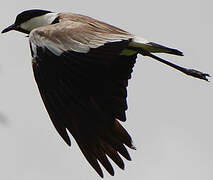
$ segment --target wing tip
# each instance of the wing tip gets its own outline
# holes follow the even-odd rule
[[[137,149],[133,141],[131,141],[131,145],[130,148],[134,150],[138,150]]]

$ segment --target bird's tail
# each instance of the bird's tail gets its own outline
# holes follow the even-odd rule
[[[129,42],[128,47],[121,52],[121,55],[129,56],[132,55],[139,53],[142,55],[151,57],[152,58],[171,67],[175,68],[175,69],[184,73],[190,76],[204,80],[208,81],[208,78],[206,77],[210,77],[210,75],[206,73],[201,72],[193,69],[188,69],[177,65],[167,61],[151,53],[164,53],[176,55],[181,56],[183,56],[183,53],[180,51],[176,49],[166,47],[153,42],[150,42],[146,40],[141,38],[135,37]]]
[[[135,39],[134,37],[130,43],[129,42],[129,47],[135,49],[140,49],[146,51],[150,53],[164,53],[176,55],[181,56],[183,56],[183,53],[180,51],[176,49],[170,48],[156,43],[147,41],[147,40],[141,38],[135,37]]]

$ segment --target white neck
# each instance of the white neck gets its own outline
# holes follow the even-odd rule
[[[29,31],[30,31],[36,28],[48,25],[52,23],[58,15],[58,13],[47,13],[47,14],[33,18],[25,22],[20,25],[22,29]]]

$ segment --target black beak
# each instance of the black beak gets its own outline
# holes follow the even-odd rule
[[[16,30],[16,26],[17,25],[13,24],[3,30],[1,33],[5,33],[11,31],[12,30]]]

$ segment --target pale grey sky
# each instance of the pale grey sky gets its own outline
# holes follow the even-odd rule
[[[134,70],[133,77],[129,84],[128,93],[128,120],[124,125],[133,137],[137,150],[131,152],[132,162],[126,162],[126,170],[122,171],[115,166],[115,177],[112,177],[105,172],[105,179],[127,180],[131,179],[138,180],[142,179],[147,180],[209,180],[213,179],[213,133],[212,129],[213,125],[213,84],[189,77],[149,58],[139,56]],[[32,73],[30,52],[27,39],[23,33],[11,32],[0,36],[1,55],[0,72],[1,91],[0,96],[0,160],[0,179],[9,180],[32,180],[36,179],[55,180],[68,180],[72,179],[85,180],[91,180],[100,179],[84,158],[72,137],[72,148],[68,147],[59,136],[53,126],[48,116],[41,99]],[[133,0],[129,1],[117,0],[102,1],[98,0],[85,1],[81,0],[75,1],[62,0],[58,1],[42,0],[33,1],[29,0],[6,0],[1,6],[0,16],[1,16],[0,28],[3,29],[14,21],[17,14],[24,10],[34,8],[47,9],[58,12],[63,11],[85,14],[112,24],[137,35],[158,43],[180,49],[184,52],[185,57],[178,57],[166,55],[161,56],[180,65],[196,69],[213,74],[213,59],[211,54],[213,38],[212,8],[213,4],[211,0],[181,0],[177,1],[165,0],[158,1],[154,0]]]

